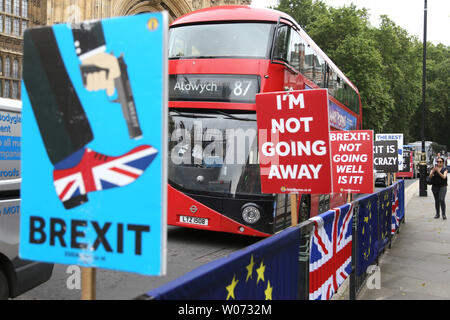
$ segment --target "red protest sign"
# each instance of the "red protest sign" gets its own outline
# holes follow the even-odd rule
[[[266,193],[331,193],[331,161],[329,141],[328,96],[325,88],[315,90],[301,90],[297,91],[265,93],[256,95],[259,155],[261,174],[261,192]]]
[[[337,192],[362,193],[373,193],[373,130],[357,130],[355,131],[332,131],[330,134],[330,139],[332,155],[333,183],[333,190]]]

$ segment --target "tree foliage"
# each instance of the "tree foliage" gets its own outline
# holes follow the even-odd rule
[[[404,142],[421,140],[422,98],[422,42],[397,25],[386,15],[380,16],[381,22],[377,28],[369,23],[369,11],[352,5],[335,8],[328,6],[320,0],[280,0],[277,9],[291,15],[323,50],[359,89],[363,106],[363,128],[372,129],[377,133],[404,133]],[[437,45],[427,43],[427,103],[425,138],[450,147],[450,127],[446,120],[450,120],[450,96],[449,92],[450,56],[450,47],[441,44]]]

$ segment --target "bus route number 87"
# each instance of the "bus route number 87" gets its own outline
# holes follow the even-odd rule
[[[246,80],[242,81],[238,80],[239,81],[235,81],[234,86],[233,94],[236,96],[246,96],[251,86],[252,82],[253,81]]]

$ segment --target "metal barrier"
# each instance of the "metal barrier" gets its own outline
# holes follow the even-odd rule
[[[404,199],[404,180],[376,193],[360,198],[349,204],[330,210],[295,227],[291,227],[271,237],[194,270],[182,277],[142,295],[138,299],[217,299],[221,300],[260,299],[330,299],[337,291],[339,286],[349,277],[350,281],[349,289],[350,299],[355,299],[365,282],[368,268],[377,263],[380,255],[391,242],[393,234],[398,231],[399,223],[405,220]]]
[[[402,180],[389,187],[378,192],[358,199],[355,203],[354,209],[353,232],[352,267],[353,271],[350,277],[350,299],[355,300],[366,280],[368,275],[367,271],[372,264],[379,265],[379,258],[387,246],[391,247],[392,241],[392,236],[399,231],[399,223],[404,221],[405,216],[404,199],[404,181]]]

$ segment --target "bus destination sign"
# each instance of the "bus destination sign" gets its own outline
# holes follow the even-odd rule
[[[169,101],[208,101],[246,103],[255,103],[255,96],[260,90],[260,83],[259,76],[249,75],[216,75],[183,74],[169,75]]]

